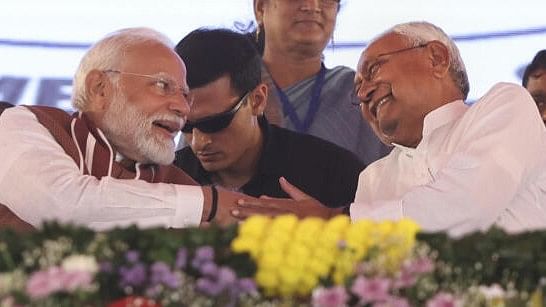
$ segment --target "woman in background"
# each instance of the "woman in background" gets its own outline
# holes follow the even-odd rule
[[[332,36],[340,6],[339,0],[253,0],[255,16],[257,23],[256,32],[251,33],[263,55],[263,78],[270,88],[266,115],[271,122],[299,132],[310,134],[332,142],[353,152],[367,165],[385,155],[391,149],[379,141],[367,123],[362,117],[359,109],[352,104],[353,81],[355,72],[350,68],[342,66],[326,68],[323,62],[323,52]]]

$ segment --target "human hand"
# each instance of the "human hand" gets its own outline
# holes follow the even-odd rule
[[[275,216],[285,214],[294,214],[300,218],[311,216],[315,216],[323,218],[328,218],[337,213],[336,209],[332,209],[325,206],[290,183],[282,176],[279,180],[281,187],[291,198],[274,198],[266,196],[262,196],[258,199],[239,199],[237,203],[237,208],[231,212],[233,216],[242,219],[258,214],[271,216]]]
[[[216,213],[214,217],[211,222],[213,222],[222,225],[227,225],[239,222],[239,218],[230,213],[237,208],[237,202],[242,199],[246,201],[252,201],[256,199],[256,198],[240,193],[223,189],[224,188],[217,188],[218,192],[218,204]],[[207,222],[203,222],[202,225],[208,224]]]

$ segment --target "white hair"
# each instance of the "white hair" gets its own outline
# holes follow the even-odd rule
[[[453,40],[440,28],[428,22],[422,21],[417,21],[398,24],[389,29],[381,34],[376,38],[372,42],[390,33],[395,33],[406,37],[412,46],[416,46],[433,41],[438,41],[445,45],[448,48],[450,56],[450,74],[453,80],[466,100],[469,92],[469,82],[465,66],[458,49]]]
[[[158,43],[166,46],[171,49],[175,46],[168,37],[157,31],[149,28],[140,27],[138,28],[129,28],[116,31],[107,35],[107,36],[96,43],[88,50],[82,59],[75,74],[73,81],[72,103],[75,108],[81,111],[85,111],[88,102],[87,91],[85,85],[85,80],[89,72],[94,69],[101,70],[115,69],[120,65],[127,50],[138,45],[145,43]]]

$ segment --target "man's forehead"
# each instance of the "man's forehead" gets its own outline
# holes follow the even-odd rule
[[[540,68],[535,70],[530,73],[530,78],[536,78],[534,79],[540,78],[544,78],[542,77],[546,76],[546,69],[545,69]]]
[[[545,89],[546,87],[546,70],[542,69],[540,69],[531,73],[528,80],[527,84],[527,88],[530,90],[536,88],[540,88]]]
[[[189,118],[199,118],[224,111],[233,104],[233,99],[239,96],[231,86],[231,79],[227,74],[217,79],[202,86],[194,88],[190,91],[194,97],[194,102],[192,106]]]
[[[406,37],[398,33],[390,32],[379,37],[372,41],[364,50],[361,55],[359,63],[359,67],[365,62],[374,58],[384,53],[390,52],[394,50],[406,47],[408,42]]]
[[[185,77],[186,71],[184,63],[172,49],[158,42],[142,42],[144,43],[137,44],[127,49],[125,53],[122,61],[124,65],[127,68],[139,69],[140,71],[144,70],[148,73],[156,72],[160,72],[172,75],[173,78],[177,79],[181,77]]]

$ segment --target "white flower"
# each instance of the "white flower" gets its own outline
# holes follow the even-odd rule
[[[19,270],[14,270],[16,271],[5,273],[0,273],[0,298],[8,294],[13,291],[18,291],[23,289],[25,284],[25,276],[23,272]]]
[[[494,284],[489,287],[485,286],[480,286],[479,288],[479,292],[483,294],[487,301],[491,301],[497,299],[503,299],[505,296],[505,292],[501,286],[497,284]]]
[[[71,255],[63,260],[61,267],[67,272],[71,271],[75,271],[95,273],[98,271],[98,265],[94,257],[85,255]]]

